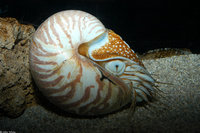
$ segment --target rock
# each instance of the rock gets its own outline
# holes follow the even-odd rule
[[[20,115],[24,110],[26,106],[26,102],[27,95],[30,91],[31,82],[31,78],[29,70],[29,51],[30,39],[35,30],[33,26],[27,25],[19,24],[17,20],[13,18],[0,18],[0,112],[2,112],[7,115],[11,117],[16,117]]]
[[[0,47],[3,48],[12,49],[12,48],[15,44],[20,43],[18,42],[24,43],[30,38],[32,34],[35,31],[33,27],[34,26],[28,25],[19,24],[17,20],[14,18],[0,18]]]
[[[5,90],[1,92],[1,97],[0,101],[1,107],[0,107],[7,115],[12,117],[16,117],[23,113],[23,112],[25,108],[25,96],[23,92],[23,91],[19,85],[15,85],[9,88],[10,89],[5,89]]]
[[[184,48],[180,49],[174,48],[166,48],[162,49],[156,49],[148,51],[142,55],[139,55],[140,58],[144,60],[145,59],[155,59],[168,57],[180,55],[185,55],[192,54],[192,52],[188,49]]]
[[[143,107],[137,107],[135,112],[133,116],[129,116],[129,109],[124,109],[118,112],[111,114],[99,117],[92,117],[90,118],[77,116],[73,116],[65,112],[61,112],[51,106],[41,105],[32,106],[25,111],[23,115],[15,119],[11,119],[6,117],[0,117],[0,130],[10,130],[23,133],[32,132],[53,132],[78,133],[82,132],[93,133],[103,133],[107,132],[112,133],[128,133],[132,132],[136,133],[145,132],[169,132],[173,133],[180,132],[199,132],[200,128],[200,82],[200,55],[191,54],[189,55],[183,55],[157,59],[151,60],[144,60],[145,65],[154,78],[163,83],[158,84],[159,88],[164,93],[161,93],[162,97],[149,106]]]

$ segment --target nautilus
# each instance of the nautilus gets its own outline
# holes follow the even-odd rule
[[[103,24],[97,18],[90,14],[79,10],[68,10],[56,13],[43,22],[36,31],[33,36],[30,48],[30,67],[33,79],[41,92],[48,100],[59,108],[67,112],[82,115],[98,115],[111,113],[120,109],[129,104],[135,106],[135,103],[144,101],[148,102],[153,96],[155,92],[155,81],[146,69],[141,61],[136,54],[122,38],[113,31],[105,28]]]

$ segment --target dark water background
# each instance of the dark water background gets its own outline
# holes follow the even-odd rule
[[[20,23],[31,24],[36,28],[48,17],[53,14],[59,11],[73,9],[83,10],[92,14],[101,20],[106,27],[113,30],[117,33],[137,52],[141,53],[145,52],[149,50],[161,48],[186,48],[190,49],[195,53],[200,53],[200,31],[199,29],[200,21],[198,20],[200,16],[200,9],[197,3],[192,3],[181,1],[182,2],[176,1],[176,2],[168,0],[166,1],[156,0],[152,1],[148,0],[136,0],[138,1],[130,0],[63,0],[48,0],[44,1],[40,0],[25,0],[21,1],[17,0],[0,0],[0,17],[14,17],[18,19]]]

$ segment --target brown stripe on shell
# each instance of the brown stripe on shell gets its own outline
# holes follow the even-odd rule
[[[65,91],[63,90],[68,89],[69,86],[71,86],[71,90],[66,94],[63,96],[52,96],[49,94],[53,93],[51,94],[58,92],[58,91],[54,89],[48,90],[47,89],[48,93],[47,95],[51,100],[52,102],[57,104],[58,105],[62,105],[60,106],[61,108],[63,104],[60,104],[63,102],[73,98],[76,91],[76,89],[74,85],[70,83],[68,84],[67,84],[59,89],[60,92],[60,90]]]
[[[44,49],[43,48],[39,42],[36,44],[37,43],[33,40],[32,39],[33,46],[31,46],[31,48],[35,48],[36,50],[39,49],[43,52],[46,53],[47,53],[49,52]]]
[[[96,99],[92,102],[85,105],[81,107],[80,106],[79,112],[83,112],[87,111],[88,107],[92,105],[95,105],[101,100],[100,91],[104,90],[103,89],[103,84],[100,80],[100,75],[97,75],[96,78],[97,83],[99,87],[98,86],[97,92]]]
[[[92,21],[94,22],[90,22],[88,25],[88,27],[92,27],[90,26],[95,25],[99,23],[96,21]]]
[[[79,100],[72,103],[66,104],[63,105],[63,108],[72,108],[78,106],[82,103],[86,102],[90,97],[90,94],[91,88],[94,88],[94,86],[89,86],[85,88],[85,91],[83,97]]]
[[[51,72],[53,70],[45,69],[44,69],[40,67],[39,66],[32,63],[31,62],[32,71],[39,72]]]
[[[46,81],[38,80],[38,82],[40,85],[41,86],[45,87],[45,90],[51,87],[53,87],[57,85],[64,77],[65,76],[60,76],[58,77],[54,80],[50,81]]]
[[[69,83],[68,83],[64,85],[60,88],[57,89],[49,88],[45,91],[48,91],[48,95],[52,95],[50,94],[61,92],[68,88],[70,86],[71,86],[71,90],[66,94],[61,96],[50,96],[54,102],[56,102],[61,103],[62,106],[62,103],[72,98],[74,95],[76,90],[75,88],[77,83],[81,81],[80,80],[82,76],[82,66],[80,66],[79,73],[74,80]]]
[[[87,22],[97,21],[96,20],[96,18],[90,15],[88,15],[88,21]]]
[[[69,72],[67,76],[67,79],[70,79],[71,76],[71,72]]]
[[[52,72],[48,74],[39,74],[39,72],[37,76],[39,76],[41,80],[42,79],[46,79],[60,72],[61,67],[62,69],[63,64],[60,65],[55,68],[54,67],[54,71],[53,69]]]
[[[57,65],[57,63],[53,61],[43,61],[39,60],[36,56],[32,55],[32,59],[33,63],[41,65]]]
[[[54,16],[53,18],[49,19],[54,22],[51,22],[51,25],[50,26],[52,30],[52,32],[56,38],[57,41],[59,42],[58,45],[60,48],[63,48],[63,46],[59,37],[58,38],[59,34],[57,33],[57,29],[56,31],[54,24],[56,23],[60,26],[59,20],[58,22],[55,18]],[[55,23],[54,21],[55,20]],[[63,30],[63,32],[64,32],[64,31]]]
[[[43,29],[37,32],[39,34],[35,34],[35,38],[39,38],[40,40],[46,44],[50,43],[48,42],[47,41],[45,34],[44,35],[45,30]],[[44,27],[44,26],[43,25],[43,27]],[[47,38],[48,38],[48,37],[47,36]]]
[[[60,17],[61,17],[63,16],[60,16],[56,18],[59,20],[60,24],[60,26],[63,30],[66,36],[69,40],[69,43],[72,49],[73,48],[75,47],[73,46],[71,37],[69,33],[70,32],[66,30],[64,26],[66,25],[62,22]],[[67,22],[66,18],[63,17],[65,21],[67,24]],[[70,29],[69,26],[71,25],[68,25],[68,29]],[[68,19],[68,21],[69,21],[69,20]]]
[[[72,17],[71,15],[70,17],[72,20],[72,29],[74,30],[76,22],[75,20],[75,16],[77,16],[77,13],[75,12]]]
[[[108,100],[111,98],[112,94],[111,96],[112,92],[112,89],[111,84],[113,83],[109,82],[108,92],[106,96],[106,98],[105,98],[100,106],[103,104],[104,104],[104,108],[100,109],[102,110],[106,109],[109,105]]]
[[[95,34],[101,33],[106,31],[104,29],[100,29],[96,31]]]
[[[87,21],[85,20],[86,18],[85,16],[83,19],[83,29],[86,29],[86,25]]]
[[[56,16],[56,20],[61,28],[62,30],[63,28],[63,31],[65,34],[64,29],[63,27],[62,29],[62,25],[65,25],[63,26],[67,28],[65,29],[70,29],[70,26],[68,22],[67,24],[67,21],[69,21],[68,18],[63,16],[63,14],[60,14]],[[66,23],[64,24],[63,21],[65,21]]]
[[[70,25],[66,22],[70,21],[68,19],[68,17],[64,17],[63,14],[61,14],[57,16],[58,21],[61,22],[62,22],[61,24],[60,22],[60,27],[61,25],[62,27],[63,23],[61,17],[63,18],[63,20],[67,23],[65,24],[64,25],[66,28],[66,29],[70,29]]]
[[[79,17],[78,23],[79,33],[80,37],[80,41],[82,41],[82,37],[83,39],[82,34],[81,23],[82,25],[81,17]]]
[[[111,98],[112,94],[111,96],[112,92],[112,89],[111,84],[113,83],[109,82],[109,85],[107,94],[104,100],[97,106],[92,107],[90,110],[91,112],[96,113],[100,113],[105,112],[105,109],[106,111],[109,107],[108,99],[109,100]],[[103,106],[103,108],[100,108],[100,106]]]
[[[42,50],[44,49],[39,48],[41,47],[38,47],[32,46],[31,49],[33,53],[31,54],[34,54],[38,56],[48,57],[53,56],[55,56],[62,53],[53,53],[47,52],[43,53],[38,50],[39,49],[41,49],[41,51],[45,52]]]
[[[48,44],[48,45],[53,45],[56,46],[55,42],[51,39],[51,36],[50,36],[49,30],[51,30],[51,29],[49,29],[50,27],[48,27],[48,22],[47,25],[43,25],[43,27],[41,27],[42,30],[44,32],[44,30],[48,38],[49,41],[46,44]],[[42,34],[39,34],[39,36],[37,38],[39,38],[41,40],[45,39],[47,37],[41,38],[41,36]],[[44,33],[43,34],[44,34]],[[46,42],[46,41],[45,42]]]
[[[90,27],[90,31],[88,33],[90,34],[96,27],[101,26],[100,24],[96,22],[98,24],[94,25],[91,29]]]
[[[51,56],[55,56],[59,54],[62,54],[64,52],[59,53],[55,53],[49,52],[44,49],[43,48],[39,42],[36,44],[34,40],[32,40],[32,44],[35,46],[31,46],[31,50],[35,51],[33,52],[38,51],[40,54],[41,52],[40,52],[36,49],[39,49],[43,52],[46,53],[40,56],[43,56],[47,57]]]

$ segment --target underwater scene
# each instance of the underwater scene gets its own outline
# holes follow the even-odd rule
[[[151,1],[145,0],[141,1],[103,0],[59,0],[55,1],[51,0],[32,0],[28,1],[2,0],[0,3],[0,133],[32,133],[49,132],[56,133],[60,132],[71,133],[137,133],[146,132],[153,133],[158,132],[175,133],[179,132],[184,133],[191,133],[200,131],[200,37],[199,22],[200,8],[186,2],[178,3],[167,1]]]

